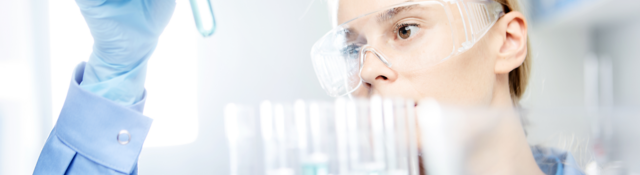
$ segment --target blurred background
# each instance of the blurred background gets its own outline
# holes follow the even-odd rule
[[[320,87],[310,61],[310,49],[314,42],[332,27],[328,0],[273,0],[269,1],[249,0],[211,0],[218,28],[213,36],[203,39],[196,30],[188,0],[177,0],[176,10],[150,62],[146,85],[149,97],[144,114],[155,119],[138,163],[141,174],[228,174],[229,163],[222,116],[224,105],[231,102],[256,105],[263,100],[292,101],[296,99],[332,100]],[[523,108],[533,111],[528,117],[528,138],[531,144],[548,144],[577,152],[598,141],[607,140],[620,153],[612,153],[607,159],[623,162],[627,168],[622,174],[640,174],[640,153],[633,149],[640,147],[637,125],[640,121],[635,109],[640,108],[640,58],[640,45],[640,0],[521,0],[528,18],[533,66],[530,83],[521,103]],[[56,120],[65,98],[73,69],[79,63],[86,60],[91,52],[92,38],[75,1],[21,0],[0,0],[0,174],[31,174],[43,145]],[[612,119],[616,137],[605,137],[599,120],[590,114],[600,114],[604,111],[626,111]],[[590,154],[575,155],[591,161]],[[587,161],[581,164],[586,170],[589,165]]]

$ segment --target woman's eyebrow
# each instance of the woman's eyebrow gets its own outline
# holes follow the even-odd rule
[[[347,28],[343,29],[343,31],[346,41],[354,41],[355,39],[354,37],[359,35],[357,30],[354,28],[348,27],[350,28]]]
[[[404,6],[400,7],[396,7],[389,10],[387,10],[383,12],[378,15],[378,22],[385,22],[391,19],[397,15],[403,12],[413,9],[413,7],[418,6],[415,4],[413,5]]]

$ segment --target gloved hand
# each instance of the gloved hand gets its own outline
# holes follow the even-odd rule
[[[94,39],[93,51],[85,68],[83,80],[80,87],[120,104],[131,105],[141,100],[144,94],[144,81],[146,77],[146,64],[156,47],[160,35],[166,26],[173,13],[175,6],[175,0],[76,0]]]

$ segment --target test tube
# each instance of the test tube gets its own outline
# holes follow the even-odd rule
[[[193,14],[197,29],[204,36],[202,37],[207,37],[213,34],[216,28],[216,22],[214,17],[212,8],[210,0],[190,0],[190,2],[192,9]]]
[[[337,118],[336,128],[339,135],[344,132],[345,137],[339,139],[339,152],[347,156],[339,159],[344,160],[345,157],[348,161],[340,163],[342,167],[340,167],[342,172],[346,171],[346,174],[384,174],[386,164],[385,160],[384,137],[381,99],[378,97],[373,97],[370,101],[358,99],[350,100],[346,100],[346,110],[342,109],[336,110],[343,113],[335,116],[345,117],[343,119]],[[344,103],[340,101],[336,103]]]
[[[224,114],[225,134],[226,134],[229,148],[229,161],[230,175],[248,175],[261,174],[258,168],[261,162],[255,158],[262,148],[259,143],[260,138],[258,128],[258,117],[254,113],[254,109],[250,107],[242,105],[230,103],[225,106]]]
[[[264,150],[264,160],[265,172],[262,174],[271,175],[295,175],[297,170],[298,162],[295,155],[296,149],[295,144],[296,132],[293,126],[294,124],[292,115],[290,115],[291,110],[285,110],[285,105],[278,103],[273,104],[269,101],[263,101],[260,106],[260,119]]]
[[[238,155],[238,151],[239,153],[238,146],[238,125],[237,121],[238,115],[238,110],[236,105],[232,103],[233,104],[228,104],[225,108],[224,114],[225,118],[225,130],[228,142],[229,147],[230,161],[230,175],[238,175],[238,162],[239,164]]]
[[[335,118],[336,140],[336,146],[337,158],[336,156],[337,168],[338,174],[348,174],[349,170],[349,148],[347,126],[347,118],[346,120],[347,112],[347,100],[343,98],[338,98],[335,102]]]
[[[383,108],[385,135],[385,140],[387,171],[387,175],[419,175],[419,170],[417,148],[417,137],[415,134],[415,124],[416,126],[413,110],[415,105],[411,100],[395,99],[385,99],[383,102]]]
[[[294,105],[296,115],[297,129],[299,136],[299,148],[301,159],[302,171],[301,175],[323,175],[334,174],[330,163],[333,153],[331,146],[334,142],[332,138],[335,133],[331,129],[333,121],[331,122],[333,113],[332,108],[334,106],[318,102],[310,102],[307,106],[304,101],[298,100]]]

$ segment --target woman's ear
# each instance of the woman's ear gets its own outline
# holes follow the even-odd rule
[[[523,14],[519,12],[515,11],[511,11],[498,20],[498,22],[496,23],[499,34],[503,36],[501,46],[497,58],[495,69],[495,74],[505,74],[520,66],[524,61],[526,57],[527,53],[527,25],[526,20]]]

